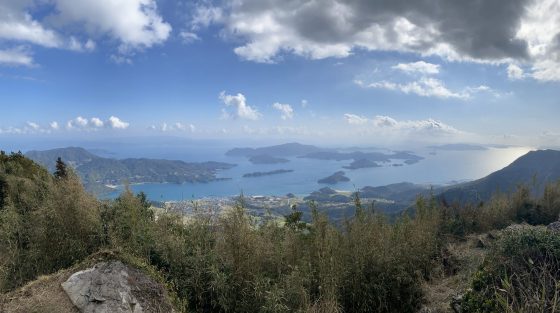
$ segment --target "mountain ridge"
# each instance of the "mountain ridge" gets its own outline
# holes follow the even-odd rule
[[[88,189],[96,185],[120,184],[124,181],[131,183],[143,183],[148,182],[159,183],[168,182],[173,183],[196,182],[207,182],[219,179],[216,175],[219,170],[228,169],[236,164],[208,161],[210,162],[191,163],[178,160],[172,160],[141,158],[113,159],[98,156],[81,147],[69,147],[42,151],[34,150],[27,152],[26,156],[53,171],[58,157],[74,168]]]
[[[484,177],[473,181],[448,187],[439,194],[440,199],[450,202],[470,203],[489,200],[492,194],[497,191],[502,192],[512,192],[519,185],[524,184],[529,186],[532,192],[538,194],[542,193],[546,183],[555,182],[560,179],[560,151],[548,149],[546,150],[537,150],[531,151],[517,159],[507,166]]]

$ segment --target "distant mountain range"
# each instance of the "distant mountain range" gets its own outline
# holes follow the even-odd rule
[[[288,143],[284,144],[266,147],[254,148],[235,148],[230,150],[226,152],[226,156],[236,156],[251,157],[267,155],[273,157],[291,157],[304,155],[325,150],[315,146],[309,145],[305,145],[297,143]]]
[[[556,182],[560,179],[560,151],[552,150],[539,150],[537,151],[532,151],[519,158],[506,167],[483,178],[473,181],[452,186],[447,188],[440,193],[439,197],[448,202],[456,202],[461,203],[470,202],[487,201],[496,191],[505,192],[514,192],[518,185],[525,184],[531,188],[534,193],[539,194],[543,192],[544,187],[547,183]]]
[[[173,183],[196,182],[206,182],[217,180],[217,171],[232,168],[234,164],[215,162],[189,163],[183,161],[139,158],[117,159],[100,157],[82,148],[76,147],[70,147],[43,151],[28,151],[26,156],[53,171],[58,157],[74,168],[87,187],[91,187],[96,184],[120,184],[124,182],[135,183],[143,183],[152,182],[157,183],[168,182]]]
[[[398,151],[389,153],[353,151],[354,152],[341,152],[336,149],[331,149],[321,148],[311,145],[305,145],[297,143],[287,143],[285,144],[265,147],[253,148],[235,148],[226,152],[226,156],[238,156],[247,157],[253,163],[270,164],[286,162],[282,157],[293,157],[324,160],[335,160],[337,161],[350,160],[354,161],[344,168],[348,169],[355,169],[377,167],[382,166],[378,163],[388,163],[392,160],[401,160],[408,165],[416,163],[424,158],[407,151]]]

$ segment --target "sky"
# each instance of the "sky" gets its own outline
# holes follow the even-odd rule
[[[477,143],[560,147],[560,0],[497,0],[493,1],[407,0],[188,0],[0,0],[0,140],[59,140],[126,137],[155,138],[171,136],[195,139],[291,141],[389,146],[396,145],[447,143]]]

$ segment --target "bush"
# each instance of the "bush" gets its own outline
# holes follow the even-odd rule
[[[484,263],[482,267],[474,276],[472,284],[472,290],[465,295],[463,306],[465,312],[558,312],[560,305],[559,293],[560,287],[560,236],[542,227],[517,230],[507,230],[496,244],[489,257]]]
[[[93,253],[100,247],[101,229],[99,214],[99,202],[84,191],[78,178],[71,170],[62,178],[55,178],[44,169],[19,153],[8,155],[1,153],[0,159],[0,290],[7,290],[19,286],[41,274],[47,274],[69,266]]]

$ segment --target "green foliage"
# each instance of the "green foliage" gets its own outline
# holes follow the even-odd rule
[[[0,290],[10,289],[33,279],[38,275],[52,272],[67,267],[91,254],[99,247],[100,226],[98,201],[84,191],[75,173],[68,172],[65,179],[57,180],[44,169],[19,153],[9,155],[0,154]]]
[[[285,216],[285,222],[286,226],[295,229],[302,230],[306,228],[306,223],[302,221],[303,213],[302,211],[297,210],[297,207],[294,203],[291,207],[292,212],[289,214]]]
[[[465,312],[558,312],[560,305],[559,293],[560,289],[560,236],[544,228],[528,228],[517,230],[508,230],[496,245],[481,269],[475,274],[472,284],[472,290],[466,294],[463,305]]]
[[[546,225],[557,220],[560,214],[560,182],[545,186],[542,198],[535,198],[531,196],[529,187],[522,185],[518,186],[517,191],[510,196],[501,193],[497,193],[487,202],[475,206],[471,205],[460,206],[456,205],[452,206],[444,205],[442,209],[443,219],[442,229],[447,233],[458,236],[462,236],[472,233],[486,232],[495,229],[502,229],[513,223],[527,223],[533,225]]]
[[[145,258],[149,257],[151,248],[154,244],[155,239],[153,227],[154,215],[144,193],[135,195],[127,188],[116,200],[105,204],[101,216],[102,222],[106,231],[105,240],[111,246]]]
[[[56,169],[54,173],[54,176],[57,178],[62,179],[67,178],[68,175],[67,170],[66,164],[64,163],[60,157],[58,157],[56,161]]]

